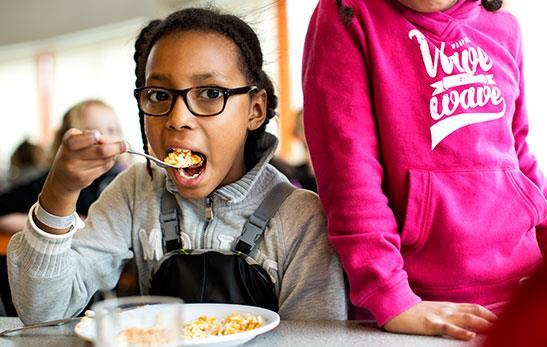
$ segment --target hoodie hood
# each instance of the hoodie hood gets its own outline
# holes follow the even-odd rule
[[[404,17],[426,35],[430,35],[440,39],[444,39],[450,36],[456,26],[456,23],[460,23],[475,19],[479,14],[481,10],[481,2],[477,0],[460,0],[446,11],[440,12],[424,13],[413,10],[403,5],[397,0],[391,0],[394,5],[398,8]]]

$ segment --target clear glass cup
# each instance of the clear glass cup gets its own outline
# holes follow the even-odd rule
[[[182,300],[174,297],[150,296],[133,296],[107,299],[93,305],[91,309],[95,312],[96,330],[96,346],[100,347],[159,346],[165,347],[178,346],[181,342],[182,320]]]

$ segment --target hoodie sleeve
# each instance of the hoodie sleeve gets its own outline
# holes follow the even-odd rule
[[[519,28],[518,50],[516,58],[520,74],[519,83],[520,94],[515,105],[515,112],[512,125],[513,132],[515,140],[515,149],[518,157],[520,170],[538,187],[547,199],[547,183],[545,178],[538,166],[536,159],[530,151],[526,139],[529,130],[529,126],[525,100],[525,88],[523,64],[522,42]],[[547,219],[536,226],[538,241],[544,255],[547,251]],[[540,212],[540,216],[547,216],[547,211]]]
[[[339,259],[334,250],[328,243],[326,229],[326,220],[317,194],[297,188],[286,200],[279,210],[278,218],[281,228],[283,259],[280,265],[281,281],[279,288],[279,313],[283,319],[294,320],[346,320],[348,312],[347,307],[347,296],[345,288],[342,268]]]
[[[129,175],[121,174],[115,182],[108,186],[101,196],[91,208],[89,216],[83,228],[63,235],[53,235],[40,230],[30,218],[34,208],[29,213],[29,217],[23,231],[14,235],[8,246],[8,266],[9,280],[14,303],[20,318],[25,324],[74,316],[81,312],[94,294],[99,290],[109,290],[115,287],[124,265],[133,255],[131,248],[131,210],[128,189],[123,189],[134,185]]]
[[[378,110],[373,103],[366,58],[366,34],[360,24],[361,18],[353,17],[348,24],[343,24],[334,0],[319,2],[310,22],[305,44],[303,64],[304,123],[312,160],[318,182],[319,194],[327,216],[329,239],[338,253],[349,279],[351,301],[355,306],[365,308],[372,312],[380,326],[421,300],[411,289],[403,265],[397,224],[387,198],[382,189],[383,169],[379,159],[379,145],[375,117],[379,116]]]

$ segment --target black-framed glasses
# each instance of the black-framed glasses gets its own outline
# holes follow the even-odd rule
[[[137,99],[139,110],[149,116],[164,116],[171,112],[176,102],[177,96],[182,96],[186,106],[193,115],[204,117],[218,115],[224,111],[228,98],[233,95],[244,94],[257,91],[259,87],[253,86],[247,86],[233,89],[215,86],[203,86],[184,89],[172,89],[157,87],[148,87],[138,88],[134,90],[134,95]]]

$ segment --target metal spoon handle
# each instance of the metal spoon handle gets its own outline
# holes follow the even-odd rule
[[[157,165],[164,168],[177,168],[176,166],[172,165],[161,160],[157,158],[147,154],[128,149],[127,152],[128,153],[142,156],[152,161]]]
[[[0,336],[4,336],[14,332],[30,329],[37,328],[63,325],[71,322],[80,320],[82,318],[80,317],[70,317],[72,318],[68,318],[62,319],[49,321],[38,323],[27,325],[15,328],[5,330],[1,332],[0,331]]]

